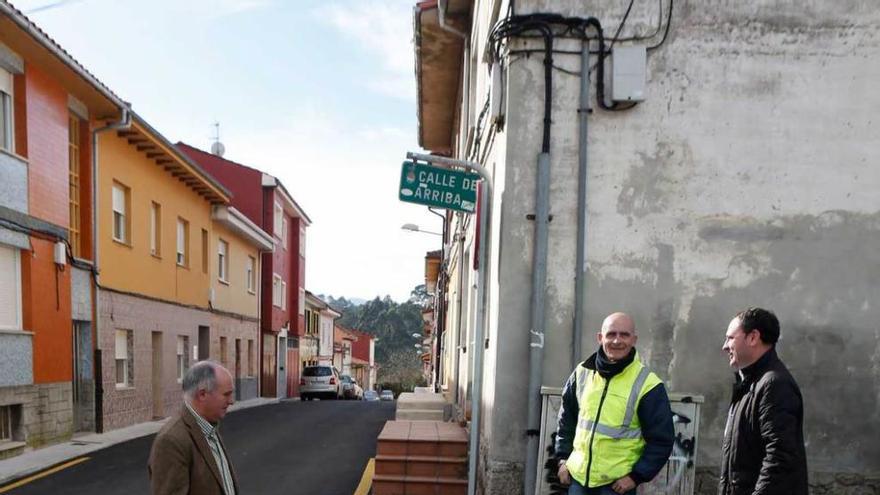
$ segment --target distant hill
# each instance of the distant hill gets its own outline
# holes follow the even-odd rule
[[[423,322],[421,312],[427,299],[424,284],[413,289],[410,300],[402,303],[395,302],[388,296],[365,300],[358,298],[334,297],[330,295],[317,296],[343,314],[336,322],[340,325],[372,334],[376,337],[376,360],[379,365],[379,381],[383,383],[395,384],[409,391],[414,386],[423,384],[419,355],[421,351],[416,348],[422,339],[414,336],[422,333]]]

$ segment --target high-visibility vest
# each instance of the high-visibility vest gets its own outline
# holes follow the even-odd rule
[[[638,404],[644,395],[662,382],[656,375],[643,365],[637,353],[632,362],[620,373],[607,380],[594,370],[589,370],[581,364],[575,369],[579,414],[572,452],[566,463],[569,474],[583,486],[594,487],[607,485],[629,474],[644,450],[645,442],[642,436],[637,412]]]

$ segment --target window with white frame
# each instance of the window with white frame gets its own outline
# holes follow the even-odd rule
[[[280,237],[282,234],[282,230],[283,226],[282,222],[284,213],[282,208],[280,204],[276,202],[274,206],[274,214],[273,235]]]
[[[112,208],[113,216],[112,235],[114,240],[124,243],[129,243],[129,192],[129,188],[114,180],[112,187]]]
[[[189,346],[189,340],[188,336],[177,336],[177,343],[176,355],[177,363],[177,380],[179,383],[183,381],[184,376],[189,366],[188,354]]]
[[[150,250],[151,254],[157,257],[161,255],[161,205],[156,202],[151,202],[150,219]]]
[[[220,280],[224,282],[228,282],[229,246],[227,242],[221,239],[218,241],[218,275]]]
[[[189,241],[188,237],[189,231],[189,223],[185,220],[181,218],[178,218],[177,223],[177,244],[176,259],[177,265],[185,267],[189,265],[189,258],[188,253]]]
[[[299,234],[299,253],[301,257],[305,257],[306,249],[306,231],[305,227],[301,227]]]
[[[13,120],[13,74],[0,67],[0,149],[13,152],[13,131],[14,127]]]
[[[118,388],[131,387],[133,383],[133,368],[132,355],[133,353],[132,330],[116,330],[115,335],[115,364],[116,386]]]
[[[256,260],[253,256],[248,256],[246,268],[246,283],[248,292],[255,293],[255,286],[256,288],[255,279]]]
[[[20,253],[18,249],[0,244],[0,330],[22,330],[22,317]]]
[[[287,310],[287,284],[282,279],[281,284],[281,309],[283,310]]]
[[[273,274],[273,305],[277,307],[281,308],[283,303],[282,286],[282,281],[281,277],[277,274]]]
[[[284,250],[288,250],[288,223],[286,218],[282,218],[282,245]]]

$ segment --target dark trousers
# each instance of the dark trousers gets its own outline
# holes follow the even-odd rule
[[[573,479],[568,491],[568,495],[618,495],[611,487],[611,485],[607,485],[599,487],[593,487],[591,488],[580,485],[576,480]],[[637,491],[638,490],[634,489],[624,494],[625,495],[636,495]]]

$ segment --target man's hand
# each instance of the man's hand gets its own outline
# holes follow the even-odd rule
[[[558,477],[560,481],[563,485],[571,485],[571,477],[566,465],[564,461],[561,461],[559,465],[558,472]]]
[[[619,494],[623,494],[635,488],[636,484],[634,480],[628,475],[619,479],[612,484],[612,488],[615,492]]]

